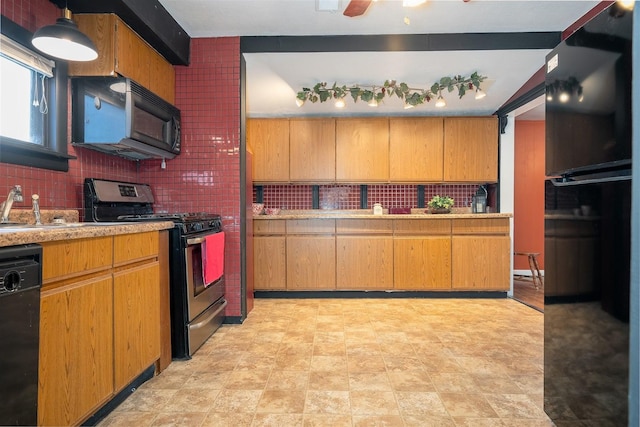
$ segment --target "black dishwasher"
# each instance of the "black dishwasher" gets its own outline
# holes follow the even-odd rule
[[[42,247],[36,244],[23,245],[0,248],[0,340],[2,344],[0,352],[0,425],[37,425],[39,327]]]

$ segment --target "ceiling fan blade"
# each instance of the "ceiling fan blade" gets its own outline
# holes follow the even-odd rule
[[[346,16],[350,17],[354,17],[359,16],[364,14],[368,8],[372,0],[351,0],[345,9],[343,13]]]

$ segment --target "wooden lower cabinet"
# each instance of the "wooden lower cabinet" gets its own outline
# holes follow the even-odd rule
[[[77,425],[89,414],[95,411],[113,395],[113,329],[112,276],[108,274],[42,292],[40,315],[40,339],[38,407],[38,425],[55,426]]]
[[[253,240],[254,252],[253,260],[254,266],[254,290],[285,290],[287,286],[287,275],[286,267],[287,263],[286,254],[286,238],[283,234],[282,236],[254,236]]]
[[[480,291],[505,291],[510,288],[511,244],[509,235],[510,220],[506,218],[442,219],[335,219],[291,219],[283,220],[254,220],[254,255],[255,289],[264,290],[374,290],[443,291],[469,290]]]
[[[335,237],[323,235],[295,235],[286,237],[287,281],[287,290],[332,290],[336,288],[336,256]]]
[[[471,235],[459,236],[453,235],[452,240],[452,290],[508,290],[510,286],[510,236],[493,236],[489,235],[475,236]]]
[[[81,424],[131,381],[160,358],[161,291],[158,231],[144,233],[41,243],[43,250],[43,286],[41,295],[38,396],[38,424],[56,426]]]
[[[160,308],[159,263],[153,262],[115,273],[113,277],[114,325],[114,362],[115,366],[114,381],[115,390],[119,391],[153,363],[160,358]]]
[[[393,289],[393,237],[389,236],[340,236],[336,236],[336,257],[337,271],[336,288],[341,290],[354,289]]]
[[[401,290],[451,290],[451,236],[436,236],[434,237],[398,237],[394,239],[394,288]]]

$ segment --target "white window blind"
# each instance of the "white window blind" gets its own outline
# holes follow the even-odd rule
[[[0,55],[32,69],[37,72],[47,77],[53,77],[53,69],[55,66],[55,62],[42,56],[14,41],[10,38],[2,34],[0,40]]]

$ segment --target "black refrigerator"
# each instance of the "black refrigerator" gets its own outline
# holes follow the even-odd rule
[[[633,13],[622,10],[614,3],[565,40],[547,56],[546,93],[545,272],[544,341],[544,409],[556,425],[627,426],[629,370],[629,321],[631,202],[631,121],[632,37]]]

